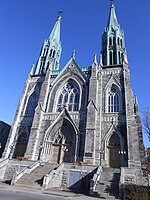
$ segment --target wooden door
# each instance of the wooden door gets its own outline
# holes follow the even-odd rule
[[[121,166],[121,161],[119,151],[120,149],[117,147],[110,147],[109,150],[109,164],[111,168],[120,168]]]
[[[57,164],[61,163],[60,162],[61,154],[61,145],[53,145],[52,149],[53,147],[53,153],[51,162]]]
[[[118,135],[115,133],[113,133],[113,134],[110,138],[108,146],[109,152],[109,167],[116,168],[120,168],[121,166],[121,162],[120,153],[119,153],[121,149],[120,143],[120,139]]]

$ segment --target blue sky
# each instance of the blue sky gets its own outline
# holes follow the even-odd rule
[[[0,102],[0,120],[4,121],[10,124],[12,123],[18,103],[22,93],[27,76],[31,69],[31,65],[36,63],[43,42],[49,35],[56,19],[59,11],[63,11],[61,27],[61,40],[63,49],[60,64],[62,68],[67,63],[71,56],[73,49],[77,50],[77,55],[76,60],[79,66],[90,66],[93,60],[93,56],[95,52],[99,55],[101,48],[101,35],[107,23],[109,12],[109,0],[0,0],[0,67],[1,71],[0,86],[1,95]],[[125,33],[125,40],[131,74],[131,84],[134,92],[138,97],[140,108],[150,106],[150,88],[149,83],[150,75],[150,63],[149,65],[150,51],[149,49],[150,45],[150,11],[149,13],[150,4],[150,0],[144,0],[144,2],[135,0],[115,0],[117,17],[119,22]],[[147,147],[149,145],[146,135],[144,133],[144,140]]]

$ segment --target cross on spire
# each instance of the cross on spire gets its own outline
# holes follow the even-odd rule
[[[114,5],[114,0],[110,0],[110,4],[113,5]]]
[[[59,11],[58,16],[59,21],[60,20],[63,12],[61,11]]]
[[[59,15],[62,15],[63,12],[61,11],[59,11]]]
[[[75,60],[77,52],[74,48],[74,51],[72,53],[72,58]]]

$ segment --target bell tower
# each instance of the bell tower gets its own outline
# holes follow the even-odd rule
[[[102,49],[103,65],[105,66],[118,65],[123,63],[123,54],[125,50],[124,32],[123,31],[120,27],[119,23],[118,22],[115,10],[115,6],[114,1],[110,1],[110,11],[107,25],[102,35]]]
[[[42,47],[39,58],[36,65],[35,70],[33,75],[40,75],[45,74],[48,68],[51,61],[53,61],[53,64],[52,71],[56,71],[59,70],[59,63],[62,49],[60,39],[60,27],[61,17],[61,13],[60,11],[56,21],[51,33],[48,39],[49,40],[45,40]]]

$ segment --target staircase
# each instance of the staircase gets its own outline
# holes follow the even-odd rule
[[[28,174],[26,174],[19,179],[15,184],[17,186],[28,187],[37,188],[41,188],[43,181],[43,179],[44,175],[48,174],[50,171],[57,167],[58,166],[53,164],[47,163],[41,163],[41,165],[39,166],[30,173]]]
[[[103,170],[99,181],[96,186],[95,195],[93,196],[96,196],[100,198],[101,199],[111,200],[115,199],[119,199],[119,189],[120,173],[120,169],[108,168],[103,168]]]

